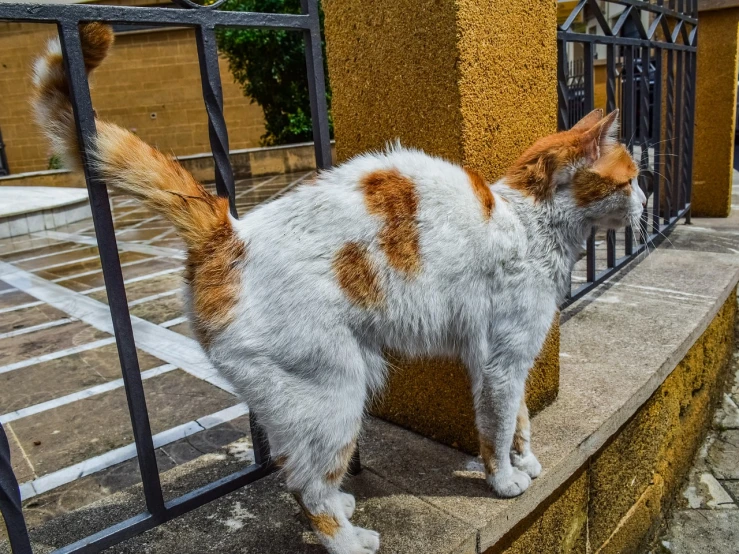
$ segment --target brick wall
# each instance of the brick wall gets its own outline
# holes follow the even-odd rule
[[[136,132],[141,138],[163,150],[178,155],[187,155],[209,151],[207,118],[203,103],[194,31],[189,29],[169,29],[118,34],[111,56],[92,78],[93,102],[99,116]],[[0,22],[0,124],[7,152],[8,164],[12,173],[42,170],[47,169],[50,152],[32,121],[28,104],[31,61],[40,50],[48,37],[56,36],[54,25]],[[232,149],[258,146],[260,137],[264,132],[263,111],[244,97],[239,87],[234,83],[226,62],[221,60],[221,69],[224,97],[224,110]]]

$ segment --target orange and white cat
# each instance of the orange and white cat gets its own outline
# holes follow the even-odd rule
[[[214,366],[230,381],[265,427],[273,454],[322,543],[333,554],[375,553],[379,547],[379,534],[350,524],[355,499],[339,489],[359,434],[368,397],[383,388],[388,370],[382,354],[385,347],[410,355],[455,355],[465,361],[473,388],[482,455],[489,485],[501,497],[519,496],[542,469],[530,448],[528,414],[523,398],[525,381],[569,284],[568,276],[591,226],[637,226],[646,200],[635,181],[639,170],[627,150],[615,138],[617,112],[604,116],[596,109],[571,129],[539,140],[523,154],[502,179],[491,185],[475,172],[417,150],[397,146],[358,156],[237,220],[229,215],[227,200],[209,194],[183,167],[120,127],[98,120],[94,159],[107,184],[135,197],[173,223],[187,246],[186,286],[189,317],[197,338]],[[35,111],[56,152],[63,154],[69,167],[79,167],[79,154],[59,43],[53,40],[35,66]],[[100,64],[113,41],[112,32],[100,24],[90,24],[81,29],[88,71]]]

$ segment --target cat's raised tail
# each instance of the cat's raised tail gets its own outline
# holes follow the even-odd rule
[[[129,131],[110,123],[96,119],[97,135],[92,154],[95,165],[107,184],[135,197],[173,223],[179,234],[190,248],[198,248],[223,226],[230,226],[228,200],[211,194],[174,160],[148,145]],[[80,154],[62,54],[58,38],[48,43],[46,52],[36,60],[34,67],[34,96],[32,102],[37,122],[49,139],[54,153],[60,156],[69,169],[80,169]],[[82,49],[88,74],[101,64],[113,43],[114,38],[112,28],[99,23],[88,23],[80,27]]]

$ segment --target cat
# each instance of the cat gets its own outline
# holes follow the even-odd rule
[[[379,534],[350,524],[356,500],[339,489],[356,444],[368,398],[382,390],[388,369],[382,353],[385,348],[409,355],[453,355],[461,358],[469,369],[487,483],[500,498],[522,494],[542,469],[531,449],[524,383],[569,285],[569,275],[592,225],[614,228],[630,224],[637,230],[646,199],[636,182],[639,167],[617,138],[618,112],[592,111],[571,129],[541,139],[527,149],[500,180],[490,185],[476,172],[396,143],[383,151],[359,155],[236,220],[229,215],[228,199],[211,195],[183,167],[122,128],[98,119],[93,162],[107,184],[136,198],[172,223],[187,246],[186,281],[187,310],[194,333],[212,363],[230,382],[264,425],[274,458],[321,542],[331,554],[368,554],[379,550]],[[33,102],[37,120],[68,167],[80,169],[80,157],[59,43],[53,39],[35,66]],[[93,22],[80,28],[88,73],[102,62],[114,39],[110,28]]]

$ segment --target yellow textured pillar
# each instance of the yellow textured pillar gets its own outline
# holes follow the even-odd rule
[[[727,217],[730,213],[734,144],[734,127],[736,114],[738,61],[739,57],[739,7],[699,13],[696,93],[695,134],[692,204],[691,209],[693,216]]]
[[[399,138],[404,145],[417,147],[466,165],[492,180],[499,178],[520,153],[536,139],[556,130],[557,99],[556,82],[556,43],[557,3],[553,1],[506,0],[324,0],[327,52],[338,161],[344,160],[365,150],[381,148],[387,141]],[[387,391],[373,413],[433,438],[474,453],[477,447],[471,396],[464,368],[454,360],[399,360],[390,355],[394,366]],[[559,363],[558,319],[528,383],[530,407],[538,410],[557,396]]]

